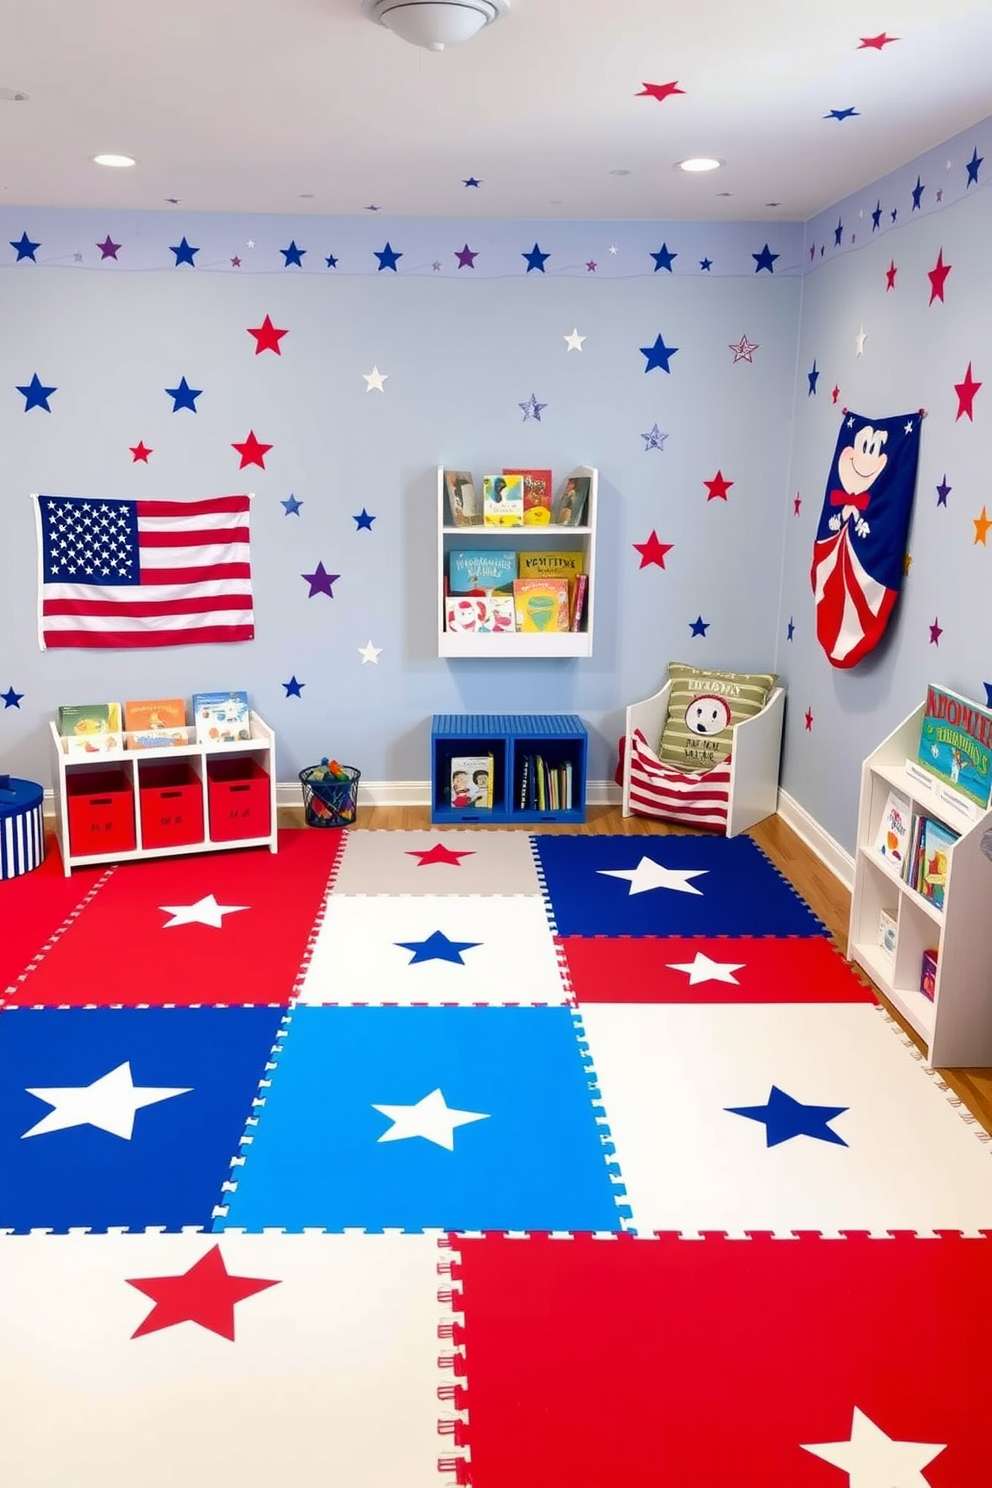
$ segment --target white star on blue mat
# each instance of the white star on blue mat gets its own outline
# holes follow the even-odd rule
[[[378,1138],[378,1142],[388,1142],[420,1137],[450,1151],[454,1150],[454,1130],[460,1126],[490,1118],[490,1114],[461,1110],[447,1106],[442,1091],[438,1088],[413,1105],[399,1105],[373,1104],[373,1108],[388,1118],[394,1124]]]
[[[747,963],[723,963],[712,959],[704,953],[698,951],[691,963],[669,963],[668,968],[688,974],[690,986],[711,981],[721,982],[739,985],[735,972],[744,968]]]
[[[803,1104],[773,1085],[768,1100],[764,1105],[738,1108],[724,1108],[730,1113],[764,1124],[766,1128],[766,1146],[770,1148],[798,1136],[804,1136],[841,1146],[849,1145],[829,1125],[830,1121],[846,1112],[849,1108]]]
[[[477,947],[480,943],[464,942],[454,942],[440,931],[435,931],[423,941],[415,942],[397,942],[393,944],[414,953],[408,966],[431,960],[443,960],[458,965],[464,965],[461,955],[462,951]]]
[[[946,1445],[893,1439],[862,1411],[854,1407],[850,1440],[803,1445],[801,1449],[848,1473],[850,1488],[929,1488],[929,1481],[921,1472],[944,1450]]]
[[[158,906],[162,911],[173,916],[162,928],[172,928],[186,924],[201,923],[213,928],[221,928],[224,914],[242,911],[250,906],[227,906],[218,904],[214,895],[210,894],[190,905]]]
[[[660,888],[701,896],[702,890],[689,883],[690,879],[700,876],[710,870],[682,870],[670,869],[646,856],[641,858],[636,868],[620,870],[596,870],[600,874],[628,880],[630,885],[628,893],[632,895]]]
[[[91,1126],[127,1140],[132,1138],[135,1114],[138,1109],[188,1093],[193,1088],[139,1087],[134,1085],[129,1062],[125,1062],[87,1086],[71,1087],[29,1087],[26,1092],[55,1108],[21,1136],[26,1138],[85,1125]]]

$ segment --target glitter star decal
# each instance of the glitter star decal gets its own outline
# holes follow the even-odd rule
[[[387,239],[384,250],[374,250],[374,255],[379,261],[378,273],[387,269],[397,273],[398,259],[403,256],[402,252],[394,251]]]
[[[37,373],[33,373],[30,384],[17,386],[17,391],[21,393],[25,400],[25,412],[38,408],[44,411],[51,412],[48,398],[58,390],[57,386],[47,386],[42,384]]]
[[[286,690],[286,698],[295,697],[302,700],[302,689],[306,684],[299,681],[294,674],[289,681],[281,684]]]
[[[254,328],[247,328],[247,333],[253,336],[256,340],[255,356],[267,350],[281,356],[280,340],[288,333],[286,329],[279,329],[274,326],[269,315],[266,314],[261,325]]]
[[[518,403],[518,406],[522,409],[524,416],[523,421],[534,420],[540,422],[542,411],[549,405],[537,402],[536,395],[532,393],[530,399],[525,402]]]
[[[314,572],[301,574],[301,577],[309,583],[308,599],[320,594],[326,594],[329,598],[334,598],[332,585],[340,578],[340,574],[329,574],[320,560]]]
[[[656,422],[648,433],[642,433],[641,437],[645,440],[645,452],[655,449],[663,451],[664,443],[669,436],[666,432],[661,432]]]
[[[356,531],[367,530],[372,531],[372,524],[376,519],[375,515],[370,515],[363,506],[361,514],[354,514],[352,519],[356,521]]]
[[[265,468],[264,458],[267,452],[271,450],[272,444],[260,442],[255,435],[253,430],[250,430],[246,440],[242,442],[232,442],[232,447],[239,453],[240,459],[239,469],[243,469],[250,465],[256,465],[264,470]]]
[[[640,97],[650,97],[658,101],[663,101],[673,95],[684,94],[685,90],[679,88],[676,81],[659,84],[646,82],[642,83],[642,91],[633,96]]]
[[[646,357],[645,373],[658,368],[670,374],[670,358],[679,351],[679,347],[667,347],[659,333],[652,347],[640,347],[641,354]]]
[[[720,499],[727,501],[727,492],[735,482],[725,479],[722,475],[722,471],[718,469],[715,477],[711,480],[704,480],[703,484],[707,487],[708,493],[707,500]]]
[[[773,264],[781,254],[771,252],[768,244],[766,243],[760,253],[752,253],[752,258],[754,258],[756,264],[755,273],[766,270],[770,273],[774,273]]]
[[[169,250],[175,254],[175,268],[185,264],[195,267],[194,259],[196,254],[200,251],[199,247],[191,247],[184,234],[179,245],[172,245]]]
[[[295,240],[291,240],[289,247],[278,250],[282,253],[284,260],[284,267],[297,266],[302,267],[302,259],[308,250],[296,246]]]
[[[928,304],[932,305],[935,299],[939,299],[943,304],[945,281],[953,266],[943,262],[941,246],[938,253],[938,257],[935,267],[926,273],[932,287]]]
[[[661,543],[656,532],[653,528],[647,541],[641,544],[635,543],[631,545],[641,554],[640,569],[653,564],[663,569],[666,569],[665,558],[667,553],[671,551],[674,545]]]
[[[455,255],[458,261],[458,265],[459,269],[466,267],[474,269],[474,262],[478,255],[478,251],[472,251],[466,243],[462,250],[456,250]]]
[[[530,252],[524,252],[520,255],[527,261],[527,274],[534,270],[545,273],[544,264],[551,255],[541,251],[536,241],[533,248]]]
[[[972,363],[969,362],[963,383],[954,385],[958,398],[958,410],[954,421],[958,421],[962,416],[967,416],[969,420],[973,422],[973,403],[978,390],[982,387],[982,383],[974,380],[972,373]]]
[[[138,445],[128,448],[132,456],[132,463],[143,462],[147,464],[150,454],[154,452],[153,449],[144,445],[143,441],[139,441]]]
[[[745,361],[753,365],[753,354],[758,348],[758,343],[750,343],[745,333],[738,343],[729,343],[727,348],[734,352],[733,365],[740,361]]]
[[[102,243],[97,243],[96,247],[100,249],[101,253],[101,262],[109,258],[117,262],[117,254],[122,245],[119,243],[114,243],[109,234]]]
[[[42,245],[38,242],[32,242],[28,237],[25,231],[19,240],[9,240],[10,245],[15,251],[17,256],[15,262],[26,260],[37,262],[35,255],[37,249]]]
[[[299,515],[301,508],[304,503],[295,498],[295,494],[291,493],[290,497],[280,502],[284,506],[286,515]]]

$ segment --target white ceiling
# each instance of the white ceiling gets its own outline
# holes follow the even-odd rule
[[[390,215],[597,219],[803,219],[992,113],[992,2],[984,0],[663,0],[512,0],[508,15],[473,39],[440,55],[417,50],[365,18],[357,0],[0,0],[0,87],[30,94],[26,103],[0,102],[0,200],[2,204],[158,208],[175,196],[185,210],[356,215],[374,204]],[[680,158],[701,153],[727,161],[718,173],[692,177],[671,168]],[[130,172],[100,169],[88,157],[100,151],[129,152],[140,161]],[[685,92],[661,101],[637,95],[644,83],[676,82]],[[901,39],[881,49],[859,47],[859,39],[885,32]],[[823,115],[851,107],[860,115],[840,122]]]

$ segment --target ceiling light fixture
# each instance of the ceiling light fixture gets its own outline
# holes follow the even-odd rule
[[[0,89],[0,100],[12,102],[21,102],[29,100],[29,95],[23,91],[4,87]]]
[[[121,154],[105,153],[92,156],[93,163],[110,168],[131,168],[137,163],[135,158]]]
[[[694,157],[676,162],[676,168],[686,172],[693,173],[709,172],[721,167],[724,162],[718,159],[707,157]]]
[[[362,8],[365,15],[375,22],[386,27],[411,44],[437,53],[469,39],[501,17],[509,7],[509,0],[362,0]]]

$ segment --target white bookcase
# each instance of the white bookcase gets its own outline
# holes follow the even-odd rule
[[[861,966],[924,1042],[928,1061],[934,1067],[992,1066],[992,863],[983,848],[992,853],[992,810],[972,813],[966,799],[959,807],[950,790],[935,779],[932,786],[907,771],[906,762],[916,758],[925,707],[923,703],[863,762],[848,950],[848,958]],[[935,818],[961,834],[950,849],[943,910],[934,906],[901,878],[897,870],[873,849],[890,788],[912,801],[913,810]],[[936,947],[939,953],[935,997],[932,1002],[919,990],[923,950]],[[879,916],[882,909],[897,913],[895,955],[886,954],[879,942]]]
[[[125,862],[148,858],[264,846],[277,852],[275,733],[256,712],[250,712],[251,738],[222,745],[195,744],[112,753],[95,760],[66,753],[55,721],[50,722],[54,762],[55,826],[66,877],[76,868],[110,862]],[[176,845],[147,846],[143,836],[142,786],[153,787],[163,766],[174,765],[190,764],[202,812],[202,830],[195,841],[184,841]],[[113,812],[118,821],[123,813],[133,826],[134,848],[82,853],[71,849],[69,792],[92,781],[94,791],[99,791],[109,771],[117,776],[123,788],[108,793],[116,798]],[[221,826],[212,827],[211,785],[208,767],[216,761],[239,761],[248,769],[252,760],[268,778],[226,784],[245,791],[253,813],[267,801],[267,809],[260,812],[265,832],[241,837],[222,834]],[[231,764],[220,766],[230,774]]]
[[[445,657],[533,658],[592,656],[595,607],[595,539],[598,514],[598,471],[582,464],[567,473],[558,484],[571,476],[587,476],[591,482],[583,527],[541,525],[512,527],[454,526],[445,525],[446,505],[443,467],[437,468],[437,608],[438,656]],[[576,632],[485,634],[450,632],[445,629],[445,577],[447,554],[452,549],[471,547],[539,551],[543,549],[578,550],[584,555],[583,568],[589,579],[582,631]]]

